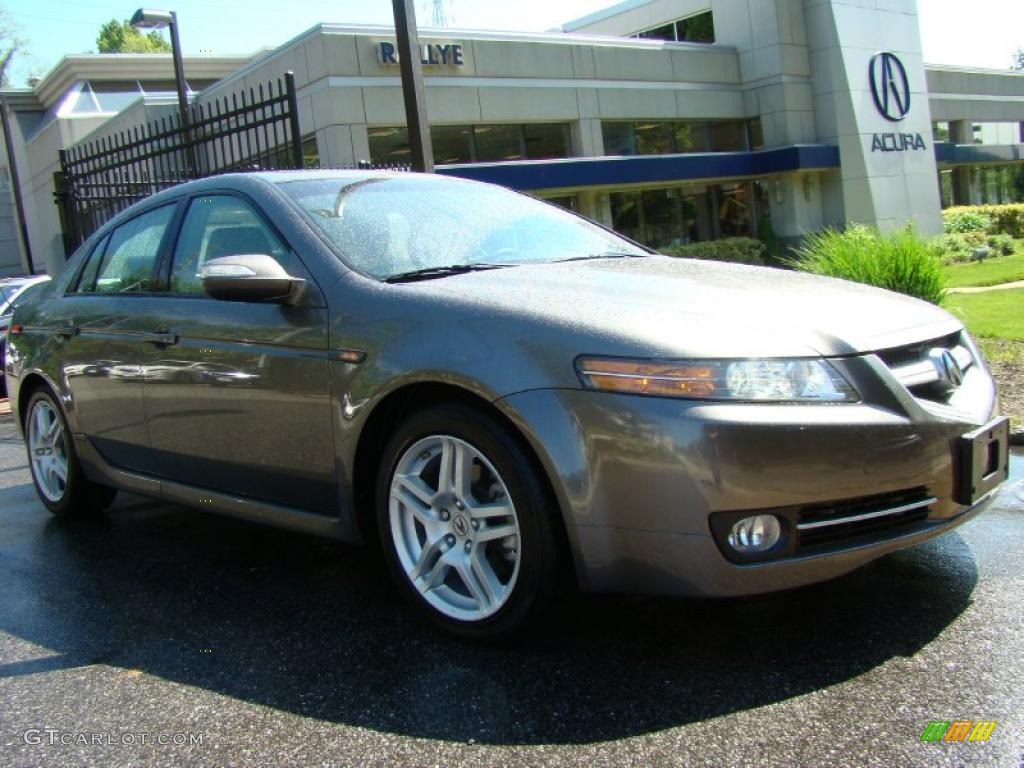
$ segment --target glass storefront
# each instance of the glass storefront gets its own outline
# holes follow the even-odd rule
[[[1024,202],[1024,165],[1008,166],[982,166],[976,169],[981,204],[994,204]]]
[[[763,147],[760,119],[756,118],[748,121],[635,121],[628,122],[612,121],[602,122],[605,155],[638,155],[741,151]]]
[[[732,184],[700,185],[609,193],[613,229],[636,241],[657,249],[724,237],[751,236],[755,233],[755,212],[752,205],[753,195],[751,181]]]
[[[530,159],[549,159],[571,157],[570,127],[563,123],[540,123],[536,124],[505,124],[466,126],[430,126],[435,164],[454,164],[474,162],[497,162]],[[408,133],[406,127],[375,127],[368,129],[371,161],[378,164],[404,165],[409,163]]]

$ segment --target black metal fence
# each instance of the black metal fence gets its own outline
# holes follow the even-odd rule
[[[227,172],[303,168],[303,154],[294,77],[290,71],[282,79],[249,90],[190,107],[189,124],[183,127],[177,115],[60,151],[61,170],[54,174],[55,190],[67,256],[106,221],[131,204],[151,194],[189,180]]]

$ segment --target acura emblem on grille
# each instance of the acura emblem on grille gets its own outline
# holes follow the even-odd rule
[[[939,380],[949,391],[957,388],[962,384],[964,375],[961,367],[956,358],[949,349],[941,348],[935,348],[929,351],[929,358],[936,371]]]

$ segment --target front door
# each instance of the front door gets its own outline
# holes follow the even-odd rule
[[[170,266],[168,292],[150,330],[165,340],[145,353],[142,376],[151,445],[160,476],[194,486],[318,512],[337,514],[338,504],[328,379],[328,312],[319,298],[304,306],[214,300],[204,294],[197,272],[207,259],[237,254],[266,254],[276,259],[292,276],[313,279],[269,221],[246,198],[226,193],[193,198],[188,205]]]

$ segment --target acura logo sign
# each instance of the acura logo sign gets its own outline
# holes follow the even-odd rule
[[[929,351],[929,357],[936,372],[940,383],[945,387],[946,391],[951,391],[959,387],[963,382],[964,375],[962,367],[950,350],[943,348],[935,348]]]
[[[876,108],[885,119],[894,122],[902,120],[908,113],[910,108],[910,94],[909,83],[904,65],[897,56],[889,52],[881,52],[872,57],[869,66],[869,78],[872,95]]]

